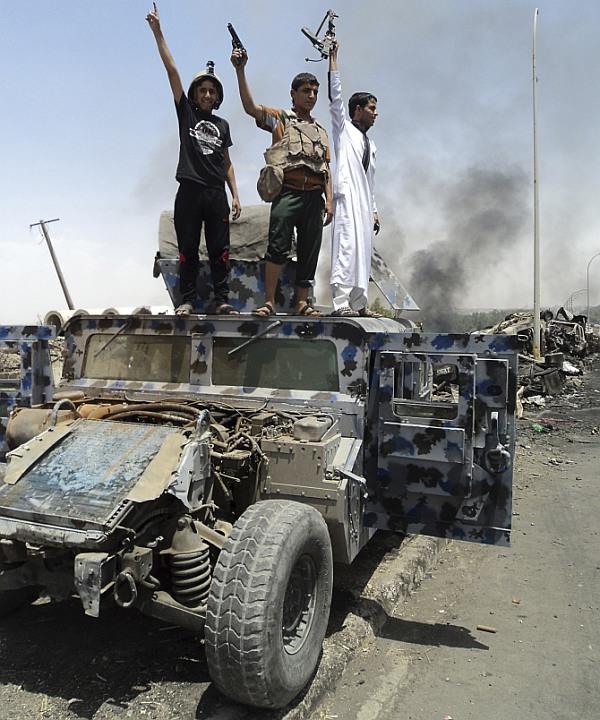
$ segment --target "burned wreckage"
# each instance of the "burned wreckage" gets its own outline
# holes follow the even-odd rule
[[[521,398],[524,402],[543,403],[541,396],[549,394],[554,395],[563,391],[567,377],[583,373],[580,367],[586,355],[599,351],[598,336],[589,329],[586,315],[570,315],[564,307],[560,307],[555,314],[549,308],[540,313],[540,344],[543,357],[538,359],[533,356],[533,343],[534,333],[532,313],[523,311],[511,313],[498,323],[482,332],[488,333],[519,336],[523,342],[520,355],[518,389],[517,395],[518,417],[522,414]]]
[[[53,331],[44,327],[0,327],[0,351],[19,358],[19,373],[2,378],[0,436],[6,462],[0,464],[0,607],[4,610],[44,593],[57,601],[77,593],[87,614],[97,617],[107,601],[204,633],[207,660],[212,680],[223,693],[240,702],[260,707],[283,707],[306,685],[317,666],[328,620],[332,592],[333,561],[350,564],[378,528],[505,545],[510,535],[518,340],[512,336],[422,334],[401,319],[222,316],[201,313],[194,315],[125,315],[72,317],[63,328],[66,354],[61,382],[54,389],[47,349]],[[246,259],[233,267],[238,290],[232,302],[249,313],[262,291],[258,262]],[[435,371],[452,365],[452,392],[441,398],[431,393]],[[156,264],[173,292],[171,259],[158,256]]]

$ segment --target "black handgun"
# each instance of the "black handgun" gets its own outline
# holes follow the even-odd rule
[[[240,51],[245,52],[245,49],[239,37],[232,24],[228,23],[227,27],[232,39],[232,48],[242,50]]]

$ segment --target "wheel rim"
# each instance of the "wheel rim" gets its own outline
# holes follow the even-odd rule
[[[282,631],[283,647],[288,654],[295,654],[300,650],[309,634],[315,614],[316,598],[316,587],[317,575],[315,563],[310,556],[304,555],[296,563],[291,573],[286,590],[283,608]]]

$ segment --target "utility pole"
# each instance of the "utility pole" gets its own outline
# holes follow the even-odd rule
[[[48,220],[41,220],[37,223],[30,224],[30,228],[36,226],[40,226],[43,235],[46,241],[52,260],[60,282],[69,310],[75,310],[74,305],[65,282],[59,263],[54,251],[46,225],[61,220],[58,218]]]
[[[534,297],[533,320],[533,355],[536,360],[540,360],[540,258],[539,235],[539,202],[538,169],[537,124],[537,90],[536,53],[538,8],[534,10],[532,63],[533,73],[533,166],[534,212]]]
[[[590,307],[590,267],[593,261],[596,257],[600,256],[600,252],[593,255],[590,259],[587,265],[586,276],[586,281],[587,303],[587,322],[589,325]]]

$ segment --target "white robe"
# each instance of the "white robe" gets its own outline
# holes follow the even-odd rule
[[[374,195],[374,183],[376,147],[370,139],[370,156],[368,169],[366,173],[362,163],[364,148],[364,135],[347,116],[342,97],[340,73],[336,71],[329,73],[330,85],[330,108],[332,123],[332,135],[336,161],[333,186],[334,216],[332,228],[332,251],[331,286],[340,285],[362,289],[366,295],[369,283],[374,215],[377,211]]]

